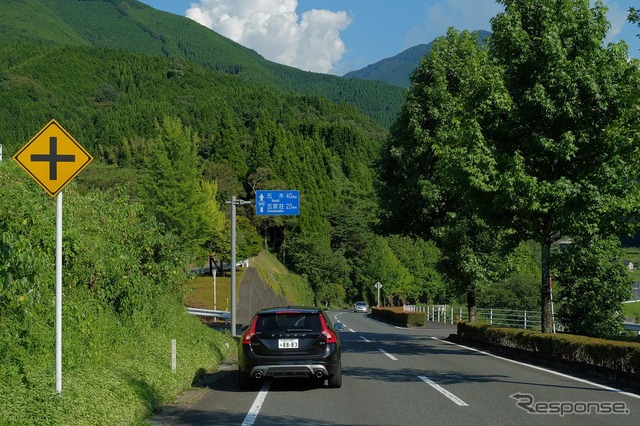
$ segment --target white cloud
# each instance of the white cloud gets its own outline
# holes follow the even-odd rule
[[[608,32],[605,42],[607,43],[615,40],[618,38],[627,22],[628,11],[618,4],[618,2],[606,0],[603,2],[608,9],[607,14],[607,18],[611,25],[611,27]],[[592,7],[594,2],[592,0]]]
[[[215,31],[245,46],[255,50],[269,60],[305,70],[326,73],[330,72],[335,64],[341,59],[345,51],[345,46],[340,37],[340,32],[350,26],[351,20],[347,13],[313,9],[303,12],[300,17],[296,10],[298,6],[297,0],[201,0],[197,3],[193,3],[186,12],[186,16]]]

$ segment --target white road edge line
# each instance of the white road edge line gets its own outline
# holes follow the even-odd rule
[[[270,384],[270,380],[264,381],[264,383],[245,418],[243,421],[242,426],[252,426],[256,420],[260,410],[263,404],[268,392]]]
[[[364,342],[371,343],[371,341],[366,338],[362,336],[360,336],[358,337],[364,341]]]
[[[462,400],[452,393],[448,391],[442,387],[425,376],[419,376],[417,377],[426,383],[445,396],[459,406],[468,406],[468,404]]]
[[[384,350],[382,349],[378,349],[379,351],[391,359],[395,361],[399,360],[394,356],[390,354]]]
[[[434,340],[457,346],[468,350],[486,355],[498,359],[537,370],[549,373],[561,377],[569,379],[603,389],[634,398],[640,399],[640,395],[625,391],[615,388],[600,384],[584,379],[582,379],[552,370],[503,357],[484,351],[438,338],[436,337],[430,337]]]

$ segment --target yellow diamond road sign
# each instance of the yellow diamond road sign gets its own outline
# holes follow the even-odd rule
[[[14,160],[33,177],[35,181],[43,187],[51,197],[54,197],[93,160],[92,156],[53,119],[47,124],[28,143],[13,156]]]

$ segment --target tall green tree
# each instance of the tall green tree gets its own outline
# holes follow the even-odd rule
[[[157,126],[157,136],[149,141],[149,157],[146,162],[146,174],[143,185],[144,191],[143,196],[148,209],[173,233],[179,236],[185,247],[195,254],[204,254],[206,242],[214,239],[216,235],[222,235],[224,228],[224,215],[220,212],[216,198],[216,185],[203,182],[199,158],[197,154],[198,137],[191,128],[183,126],[179,119],[172,117],[166,117]]]
[[[356,279],[355,277],[356,286],[360,288],[365,299],[372,300],[376,294],[374,286],[377,282],[381,282],[383,286],[380,297],[384,297],[390,305],[397,301],[404,304],[409,296],[414,296],[412,289],[413,280],[411,274],[395,255],[385,238],[380,236],[373,236],[365,248],[361,256],[356,260],[355,271]]]
[[[385,222],[394,230],[411,233],[436,240],[441,251],[440,268],[453,294],[466,297],[470,313],[474,318],[477,292],[486,287],[504,270],[503,259],[513,245],[513,232],[498,225],[495,217],[488,213],[491,209],[492,176],[493,162],[490,151],[483,142],[483,130],[494,117],[508,113],[509,99],[501,79],[501,69],[491,62],[486,49],[478,45],[476,34],[450,29],[445,37],[440,38],[433,43],[432,49],[412,76],[412,85],[400,117],[392,129],[383,163],[383,200],[389,216]],[[469,191],[477,186],[485,191]]]
[[[637,96],[640,81],[637,63],[629,61],[625,44],[602,45],[609,27],[602,1],[591,7],[589,0],[500,0],[506,9],[492,20],[493,33],[486,54],[479,48],[465,51],[449,49],[440,54],[448,61],[439,72],[427,69],[424,62],[413,78],[425,83],[411,89],[417,94],[408,101],[411,120],[408,133],[422,141],[419,149],[431,155],[429,163],[409,167],[411,173],[420,168],[433,170],[438,178],[436,186],[431,179],[428,189],[438,186],[440,191],[426,199],[439,201],[448,197],[476,206],[475,212],[482,221],[506,231],[513,228],[518,239],[536,241],[541,246],[541,276],[540,293],[543,333],[552,330],[551,296],[549,286],[551,247],[562,235],[589,235],[594,237],[625,234],[633,231],[640,208],[640,189],[638,185],[638,153],[634,146]],[[430,206],[456,212],[448,204],[431,202]],[[390,147],[391,155],[402,151]]]
[[[591,8],[589,0],[500,0],[506,9],[492,20],[493,33],[490,44],[490,56],[504,69],[504,79],[513,106],[505,123],[495,123],[501,131],[495,133],[488,147],[494,154],[496,179],[499,189],[495,201],[502,211],[513,215],[512,223],[522,236],[530,237],[541,244],[541,303],[543,332],[552,331],[551,297],[549,285],[551,245],[563,235],[619,235],[629,231],[640,206],[640,191],[638,187],[638,156],[626,118],[629,110],[635,108],[639,82],[638,64],[628,59],[626,46],[620,43],[603,46],[610,25],[606,18],[606,9],[600,0]]]
[[[622,330],[622,303],[630,297],[631,278],[623,263],[619,261],[621,254],[620,241],[617,237],[602,239],[589,236],[585,238],[575,238],[554,260],[558,280],[563,284],[559,293],[560,307],[558,314],[559,320],[570,332],[586,335],[601,337],[618,335]]]
[[[443,278],[437,270],[437,266],[440,259],[440,251],[433,242],[407,236],[392,235],[387,238],[388,244],[398,259],[407,270],[411,272],[412,282],[408,289],[407,297],[414,303],[422,302],[433,303],[439,303],[444,302],[446,295]]]

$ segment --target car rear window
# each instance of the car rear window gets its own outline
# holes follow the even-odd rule
[[[307,313],[269,313],[271,314],[260,315],[257,320],[256,325],[256,332],[264,332],[268,333],[281,332],[305,331],[314,332],[321,332],[321,326],[319,314]]]

